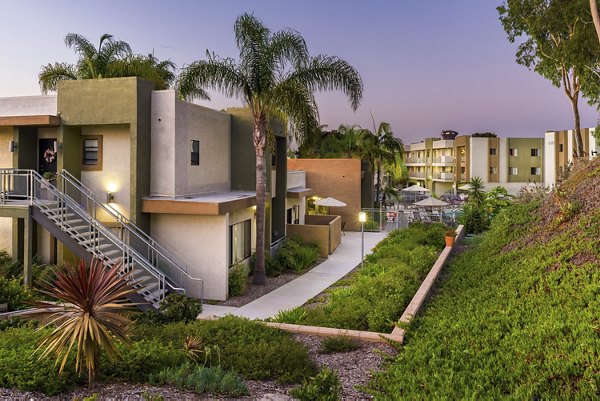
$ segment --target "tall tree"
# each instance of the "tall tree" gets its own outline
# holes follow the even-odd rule
[[[369,162],[372,171],[376,171],[376,204],[379,205],[381,200],[380,195],[382,168],[383,164],[395,165],[398,160],[403,160],[404,152],[404,145],[401,139],[394,136],[390,124],[386,122],[381,122],[375,131],[375,123],[373,120],[374,130],[372,131],[363,128],[359,147],[362,157]]]
[[[598,12],[597,1],[598,0],[589,0],[590,5],[590,9],[592,16],[594,25],[597,35],[599,41],[600,43],[600,16]]]
[[[158,89],[165,89],[173,82],[174,78],[173,72],[175,65],[169,60],[161,62],[152,55],[147,56],[133,55],[129,44],[123,41],[115,40],[111,34],[103,34],[100,38],[99,44],[97,48],[84,36],[70,32],[65,38],[65,45],[75,51],[79,58],[77,64],[61,63],[48,64],[42,67],[38,76],[41,89],[43,93],[56,90],[59,82],[65,80],[92,79],[138,76],[152,81]]]
[[[518,47],[516,58],[517,62],[533,70],[547,79],[556,87],[562,87],[571,104],[575,128],[576,155],[581,157],[584,153],[578,104],[580,93],[587,83],[594,80],[590,67],[595,66],[598,54],[599,45],[593,32],[594,28],[589,22],[589,11],[586,0],[507,0],[497,8],[504,29],[508,35],[509,41],[514,43],[517,38],[525,39]]]
[[[353,110],[357,108],[362,97],[363,85],[360,75],[350,64],[339,58],[321,55],[310,58],[305,40],[297,32],[287,29],[273,33],[255,16],[243,13],[235,22],[234,31],[239,54],[239,63],[229,58],[222,59],[207,52],[207,60],[199,60],[184,68],[179,76],[178,91],[183,99],[200,98],[209,99],[207,89],[219,90],[228,96],[240,98],[250,108],[253,118],[253,144],[256,157],[256,261],[254,279],[255,284],[266,284],[264,265],[265,239],[265,204],[266,188],[265,153],[269,120],[274,117],[287,122],[293,131],[299,136],[318,125],[318,112],[313,93],[317,90],[341,90],[348,98]]]

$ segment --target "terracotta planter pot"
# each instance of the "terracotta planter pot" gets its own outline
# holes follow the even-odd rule
[[[445,236],[445,242],[446,246],[453,246],[453,245],[455,241],[455,237],[447,236]]]

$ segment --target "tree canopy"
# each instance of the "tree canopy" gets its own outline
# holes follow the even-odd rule
[[[588,88],[591,94],[598,78],[593,72],[593,68],[599,63],[600,47],[594,30],[587,0],[507,0],[497,8],[504,29],[510,42],[521,41],[516,52],[516,61],[546,78],[556,87],[562,87],[571,104],[574,118],[577,155],[583,156],[583,142],[581,137],[578,104],[580,93]]]

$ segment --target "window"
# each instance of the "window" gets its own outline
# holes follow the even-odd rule
[[[251,256],[251,220],[249,219],[242,222],[230,226],[229,234],[230,238],[230,266],[245,259]]]
[[[509,175],[517,175],[518,173],[518,169],[515,167],[509,167]]]
[[[489,151],[490,156],[496,156],[496,148],[490,148]]]
[[[541,173],[541,169],[538,167],[531,167],[531,175],[540,175]]]
[[[82,170],[102,170],[102,136],[84,136],[82,142],[83,147],[82,152],[83,157],[82,160]]]
[[[531,149],[531,155],[532,157],[536,157],[539,156],[539,149]]]
[[[497,168],[495,167],[490,167],[489,170],[489,174],[492,175],[496,175],[497,173]]]
[[[559,152],[563,152],[563,144],[559,144]]]
[[[512,149],[509,149],[509,155],[512,156],[516,156],[514,157],[518,156],[518,149],[514,148],[510,148]]]
[[[200,159],[200,157],[199,140],[191,140],[191,166],[195,166],[199,165]]]

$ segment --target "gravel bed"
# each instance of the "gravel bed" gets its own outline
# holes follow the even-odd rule
[[[392,355],[396,352],[388,344],[378,343],[361,342],[361,347],[354,351],[344,353],[326,354],[318,354],[322,337],[299,335],[294,335],[295,339],[307,347],[311,356],[316,362],[320,368],[327,367],[337,372],[339,378],[343,388],[342,400],[372,399],[370,395],[363,393],[354,387],[366,385],[371,377],[371,372],[378,370],[385,355]],[[193,392],[180,390],[170,386],[157,387],[148,385],[127,383],[101,383],[94,389],[90,390],[81,388],[53,397],[47,397],[42,393],[0,388],[0,400],[81,400],[96,393],[99,400],[151,400],[155,397],[159,396],[166,400],[195,400],[228,399],[228,398],[197,394]],[[287,393],[294,385],[286,385],[271,381],[246,380],[245,383],[251,394],[243,399],[278,401],[291,400]]]
[[[252,283],[253,276],[248,276],[248,284],[246,292],[242,295],[234,297],[230,297],[228,300],[216,303],[218,305],[236,307],[240,307],[263,296],[268,293],[295,279],[301,276],[293,273],[284,273],[277,277],[267,277],[267,281],[266,285],[256,285]]]

